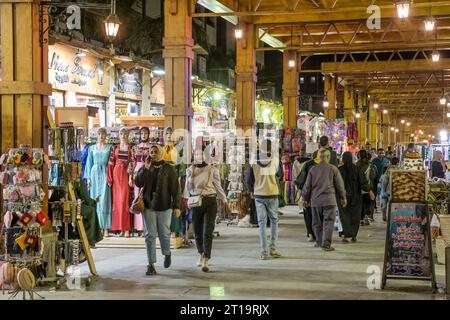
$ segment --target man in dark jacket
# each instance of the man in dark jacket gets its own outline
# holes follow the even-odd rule
[[[172,209],[176,217],[181,216],[181,195],[179,182],[175,167],[162,160],[163,152],[162,148],[157,145],[153,145],[150,150],[150,155],[147,159],[144,166],[136,173],[135,182],[136,186],[143,189],[143,196],[145,205],[145,209],[143,213],[143,220],[145,232],[145,238],[148,260],[149,263],[146,275],[155,275],[156,271],[154,264],[156,261],[156,234],[159,237],[162,253],[165,257],[164,266],[166,268],[170,267],[171,263],[170,238],[170,229],[172,214]]]
[[[303,166],[295,182],[298,189],[302,191],[306,182],[307,177],[310,170],[312,168],[317,164],[316,159],[311,159],[306,162]],[[308,208],[303,208],[303,213],[305,224],[307,231],[308,242],[315,242],[316,239],[312,225],[312,211],[311,207],[306,207]]]
[[[337,167],[339,166],[339,162],[337,157],[337,153],[329,146],[329,140],[327,136],[321,136],[319,140],[319,149],[322,148],[324,148],[330,151],[330,164],[335,165],[333,166]],[[317,159],[318,150],[313,153],[313,159]]]

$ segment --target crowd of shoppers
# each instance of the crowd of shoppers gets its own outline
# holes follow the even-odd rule
[[[342,225],[340,235],[344,243],[356,243],[360,227],[368,225],[374,221],[374,213],[378,197],[383,220],[387,221],[387,205],[391,197],[390,182],[392,171],[398,169],[399,159],[380,147],[372,160],[373,150],[370,145],[356,153],[344,152],[340,163],[334,150],[330,147],[328,137],[324,136],[319,139],[319,148],[313,155],[312,159],[297,159],[294,165],[295,171],[293,178],[302,196],[300,201],[305,222],[308,241],[314,242],[314,246],[326,251],[334,251],[332,240],[337,214]],[[191,212],[195,241],[199,257],[197,264],[205,272],[209,272],[209,260],[212,254],[213,237],[218,209],[218,201],[222,202],[227,211],[231,212],[217,167],[206,160],[205,144],[195,150],[192,163],[181,176],[173,160],[174,156],[168,157],[171,152],[154,143],[143,165],[136,173],[134,179],[136,187],[142,190],[145,209],[142,215],[144,227],[148,262],[147,275],[156,275],[156,237],[159,237],[165,268],[169,268],[172,262],[170,247],[171,227],[171,219],[181,216],[181,210]],[[259,229],[260,255],[261,260],[283,257],[278,248],[280,179],[283,175],[280,164],[279,155],[272,154],[271,140],[267,139],[258,142],[255,159],[248,164],[244,181],[246,189],[250,193]],[[435,151],[431,168],[431,177],[445,177],[447,169],[441,152]],[[414,155],[414,147],[410,145],[405,155]],[[267,227],[270,227],[270,242],[266,234]]]

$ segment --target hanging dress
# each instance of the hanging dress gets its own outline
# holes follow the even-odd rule
[[[85,178],[91,181],[90,193],[90,197],[95,200],[99,197],[99,200],[97,204],[97,213],[99,224],[101,229],[111,229],[111,189],[107,183],[107,174],[109,158],[110,158],[111,146],[105,146],[102,150],[98,150],[97,144],[90,147],[85,170]]]
[[[149,143],[142,142],[133,147],[132,152],[132,162],[130,166],[130,173],[132,174],[133,180],[135,175],[144,164],[146,159],[149,154],[151,144]],[[137,231],[142,231],[144,230],[142,214],[134,214],[134,229]],[[134,186],[134,198],[137,198],[139,194],[139,187]],[[134,185],[134,180],[133,184]]]
[[[129,175],[129,168],[131,156],[131,147],[128,145],[124,151],[118,144],[111,152],[110,160],[108,168],[108,184],[112,186],[112,197],[113,201],[112,214],[112,224],[111,231],[131,231],[130,198]]]

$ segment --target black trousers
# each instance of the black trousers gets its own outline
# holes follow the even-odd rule
[[[373,218],[375,207],[375,201],[371,200],[369,194],[363,194],[362,197],[362,205],[361,216],[361,220],[363,220],[365,215],[366,215],[370,218]]]
[[[217,202],[216,197],[203,197],[202,202],[202,207],[192,208],[193,218],[192,216],[195,238],[196,245],[199,253],[204,255],[208,260],[211,256],[213,235],[217,213]]]
[[[312,211],[311,207],[309,207],[303,209],[303,213],[308,235],[312,235],[314,238],[315,236],[312,225]]]

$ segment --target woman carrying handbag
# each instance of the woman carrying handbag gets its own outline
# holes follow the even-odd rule
[[[220,175],[218,169],[213,166],[206,163],[203,159],[203,154],[204,148],[195,151],[194,160],[194,164],[187,169],[186,174],[186,184],[184,192],[184,196],[187,200],[188,205],[193,213],[193,224],[196,244],[200,257],[197,266],[201,266],[204,273],[209,271],[208,261],[211,257],[213,235],[217,213],[217,197],[226,204],[228,212],[230,209],[226,195],[221,185]]]

